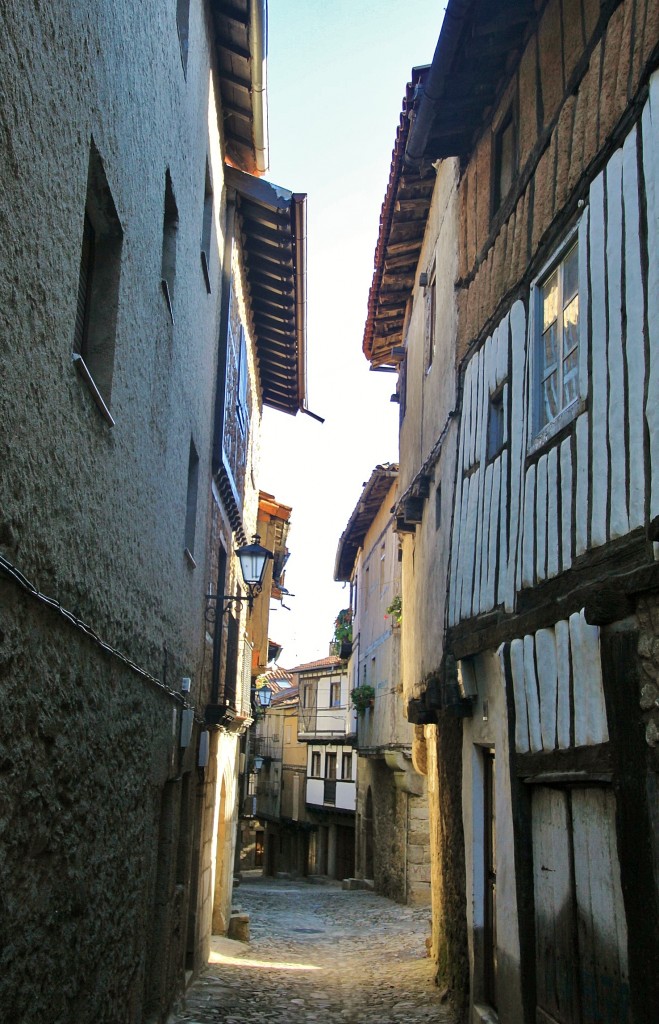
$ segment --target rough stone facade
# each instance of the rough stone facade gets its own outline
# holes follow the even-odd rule
[[[55,5],[2,5],[0,148],[0,423],[0,555],[0,688],[6,705],[0,729],[0,1015],[16,1024],[127,1024],[162,1020],[186,972],[207,959],[214,892],[229,902],[235,815],[236,737],[214,733],[208,759],[199,756],[213,655],[205,621],[205,593],[215,589],[216,564],[210,565],[211,456],[224,232],[222,125],[207,4],[190,4],[185,39],[177,32],[177,5],[67,2]],[[116,328],[96,372],[101,398],[73,359],[86,208],[91,204],[98,213],[95,269],[102,277],[113,257],[104,247],[107,231],[121,252],[108,273],[100,320],[108,327],[111,286],[116,287]],[[204,272],[199,247],[209,202],[211,213]],[[245,501],[245,525],[256,522],[256,499]],[[185,711],[181,691],[183,677],[192,680]]]

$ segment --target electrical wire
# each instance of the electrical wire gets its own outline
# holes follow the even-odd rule
[[[170,688],[162,681],[139,666],[127,656],[106,641],[91,627],[73,613],[61,605],[60,601],[41,592],[26,577],[20,570],[0,554],[0,570],[29,596],[53,610],[81,632],[105,653],[116,659],[145,681],[163,692],[183,708],[195,711],[195,707],[186,700],[182,694]],[[204,719],[195,713],[195,721],[204,725]]]

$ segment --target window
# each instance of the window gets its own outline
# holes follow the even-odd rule
[[[434,267],[428,277],[430,283],[426,286],[425,293],[425,310],[426,314],[425,331],[425,353],[424,364],[426,372],[430,370],[434,356],[436,325],[436,276]]]
[[[352,764],[353,760],[352,753],[343,753],[342,758],[342,779],[345,781],[352,781]]]
[[[302,692],[302,708],[311,708],[313,705],[313,691],[314,689],[313,684],[308,684],[303,687]]]
[[[189,12],[190,0],[177,0],[177,12],[176,17],[181,59],[184,73],[187,77],[188,50],[189,44]]]
[[[493,148],[494,152],[493,167],[492,216],[496,213],[510,190],[517,168],[517,137],[516,126],[512,103],[495,133]]]
[[[579,361],[578,345],[579,335],[578,244],[574,243],[564,257],[537,286],[537,334],[538,338],[537,409],[536,428],[538,432],[577,400],[579,393],[578,365]]]
[[[199,468],[199,458],[192,438],[190,442],[187,488],[187,494],[185,528],[185,552],[191,562],[195,566],[194,557],[198,490]]]
[[[248,374],[247,347],[244,329],[241,324],[240,331],[240,340],[238,374],[237,411],[238,421],[244,436],[247,433],[249,425],[248,384]]]
[[[504,412],[503,389],[494,394],[489,397],[488,412],[487,437],[487,460],[493,459],[502,450],[505,440],[505,431]]]
[[[330,700],[329,707],[340,707],[341,703],[341,686],[340,681],[330,682]]]
[[[321,769],[321,757],[320,752],[314,751],[311,755],[311,776],[316,778],[320,777]]]
[[[174,287],[176,271],[176,250],[178,223],[178,213],[169,169],[166,173],[164,208],[162,250],[161,275],[162,288],[171,318],[174,322],[173,306],[174,300]]]
[[[336,780],[337,776],[337,757],[336,753],[331,753],[327,752],[325,759],[325,778],[329,780]]]
[[[73,347],[73,358],[79,372],[88,385],[97,405],[110,424],[115,424],[109,410],[113,375],[123,232],[112,197],[99,153],[92,140],[88,169],[87,187],[83,226]]]
[[[205,186],[201,243],[201,261],[207,292],[211,293],[210,264],[210,253],[213,215],[213,195],[209,164],[206,159],[205,176]]]

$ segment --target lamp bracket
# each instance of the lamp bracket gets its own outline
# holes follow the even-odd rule
[[[218,617],[218,609],[221,601],[222,605],[220,617],[222,617],[235,605],[247,604],[249,612],[251,614],[255,597],[262,592],[262,585],[256,583],[248,584],[248,593],[231,595],[221,594],[206,594],[206,600],[205,617],[206,621],[212,624],[216,622]]]

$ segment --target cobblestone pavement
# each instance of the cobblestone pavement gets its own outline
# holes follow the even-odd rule
[[[234,892],[233,907],[250,914],[251,939],[248,944],[215,937],[208,970],[187,990],[183,1009],[170,1018],[169,1024],[263,1024],[274,1021],[284,1024],[308,1024],[315,1021],[331,1024],[456,1024],[448,1008],[440,1004],[438,990],[433,982],[433,965],[426,956],[425,939],[429,933],[429,908],[406,908],[366,890],[344,891],[336,884],[319,885],[268,878],[245,881]]]

